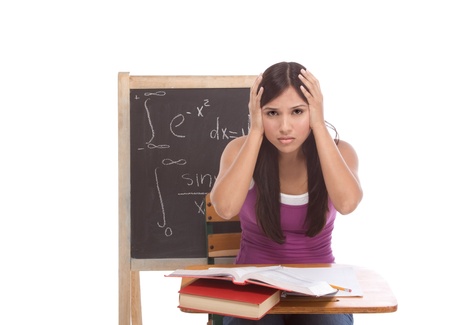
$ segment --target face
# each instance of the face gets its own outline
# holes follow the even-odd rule
[[[300,97],[293,87],[289,87],[276,98],[266,104],[262,109],[263,123],[265,135],[270,142],[282,153],[296,153],[304,142],[310,133],[309,114],[308,104]]]

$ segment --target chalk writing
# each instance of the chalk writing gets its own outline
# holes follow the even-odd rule
[[[197,207],[198,208],[197,213],[200,214],[204,215],[205,214],[204,201],[205,200],[201,200],[200,203],[200,204],[196,201],[194,201],[194,202]]]
[[[147,115],[148,123],[150,127],[151,131],[151,138],[146,143],[148,148],[151,149],[156,149],[154,148],[161,149],[165,149],[170,148],[170,146],[166,144],[164,144],[156,145],[152,143],[155,136],[155,131],[152,122],[150,112],[150,106],[149,102],[150,98],[146,99],[144,104]],[[144,93],[144,96],[153,96],[151,95],[160,96],[164,96],[167,94],[163,91],[158,91],[154,93],[152,92],[148,92]]]
[[[205,246],[201,239],[205,237],[205,208],[204,197],[212,188],[217,177],[221,154],[228,142],[249,133],[248,99],[249,89],[134,89],[130,90],[131,162],[133,172],[131,181],[132,229],[132,256],[136,258],[164,258],[173,256],[184,257],[198,257],[205,256]]]
[[[170,123],[170,130],[173,135],[177,137],[184,138],[185,136],[186,135],[182,135],[175,133],[174,128],[176,128],[180,126],[185,120],[184,116],[181,114],[179,114],[175,116]],[[180,121],[178,124],[174,125],[173,125],[176,119],[179,119]]]
[[[249,132],[248,131],[249,127],[247,127],[247,131],[243,128],[237,131],[235,130],[229,130],[226,126],[224,127],[220,126],[220,117],[216,117],[216,124],[215,128],[210,131],[210,138],[218,140],[230,140],[244,135]]]
[[[162,164],[165,165],[170,165],[175,164],[180,165],[184,165],[188,162],[184,159],[172,160],[173,159],[166,158],[162,160]]]
[[[194,175],[187,173],[182,175],[181,174],[181,178],[186,181],[187,186],[192,186],[201,187],[201,185],[205,185],[205,183],[208,188],[212,188],[214,182],[216,178],[217,177],[210,174],[199,174],[197,173]]]
[[[208,107],[210,106],[209,103],[209,99],[204,99],[204,104],[200,107],[197,106],[197,112],[199,113],[197,113],[199,117],[204,117],[202,111],[204,107]]]
[[[166,236],[171,236],[172,234],[172,230],[170,227],[166,227],[166,217],[163,199],[162,197],[158,179],[158,174],[157,172],[158,168],[155,168],[154,172],[155,178],[156,186],[158,193],[160,203],[161,207],[162,215],[162,224],[159,222],[157,222],[157,225],[161,228],[165,228],[165,232],[164,230]]]

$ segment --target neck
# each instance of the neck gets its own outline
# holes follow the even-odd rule
[[[302,194],[307,192],[307,175],[306,160],[303,154],[296,154],[298,153],[290,155],[280,155],[279,160],[279,166],[280,188],[281,192],[287,194],[291,194],[295,195]]]
[[[292,167],[296,165],[301,164],[305,161],[305,157],[303,153],[304,152],[298,151],[294,152],[288,153],[283,153],[279,152],[278,157],[279,164],[280,168],[280,171],[285,166]]]

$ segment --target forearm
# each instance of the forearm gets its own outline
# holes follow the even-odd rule
[[[350,146],[342,148],[342,153],[338,148],[325,125],[317,127],[313,130],[315,138],[321,166],[326,187],[330,198],[339,213],[344,214],[351,213],[358,205],[362,198],[363,193],[359,181],[357,173],[358,165],[357,155]]]
[[[238,214],[242,206],[247,195],[252,178],[263,136],[259,133],[251,131],[240,148],[236,148],[234,152],[226,152],[222,157],[220,171],[217,179],[211,192],[211,201],[219,215],[227,220]]]

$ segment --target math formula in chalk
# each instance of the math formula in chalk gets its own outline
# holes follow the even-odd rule
[[[217,177],[222,152],[228,143],[234,139],[249,133],[248,99],[249,89],[213,89],[130,89],[131,161],[133,171],[131,179],[132,205],[141,225],[135,224],[137,233],[146,228],[155,236],[154,240],[174,247],[185,236],[194,229],[199,232],[204,231],[205,212],[204,197],[212,188]],[[180,250],[193,249],[185,244]],[[204,252],[204,246],[194,249]],[[149,240],[146,235],[142,240]]]
[[[183,113],[178,113],[171,118],[167,126],[167,129],[161,128],[160,132],[165,132],[169,131],[175,138],[184,138],[190,135],[180,131],[181,127],[187,122],[186,115],[190,116],[194,115],[199,118],[205,118],[205,112],[203,111],[211,106],[209,99],[203,99],[201,106],[195,106],[192,111],[186,111]],[[144,104],[148,126],[151,131],[151,136],[145,143],[147,148],[152,149],[166,149],[171,148],[169,144],[157,142],[157,136],[154,122],[152,116],[156,115],[156,112],[151,111],[160,109],[156,105],[152,105],[152,96],[159,96],[161,97],[166,95],[166,91],[145,92],[144,97],[149,97],[145,100]],[[248,133],[249,125],[249,116],[245,127],[236,128],[235,126],[225,125],[221,121],[221,117],[217,116],[208,134],[211,139],[227,141],[244,135]],[[141,98],[136,95],[135,98],[136,100]]]

